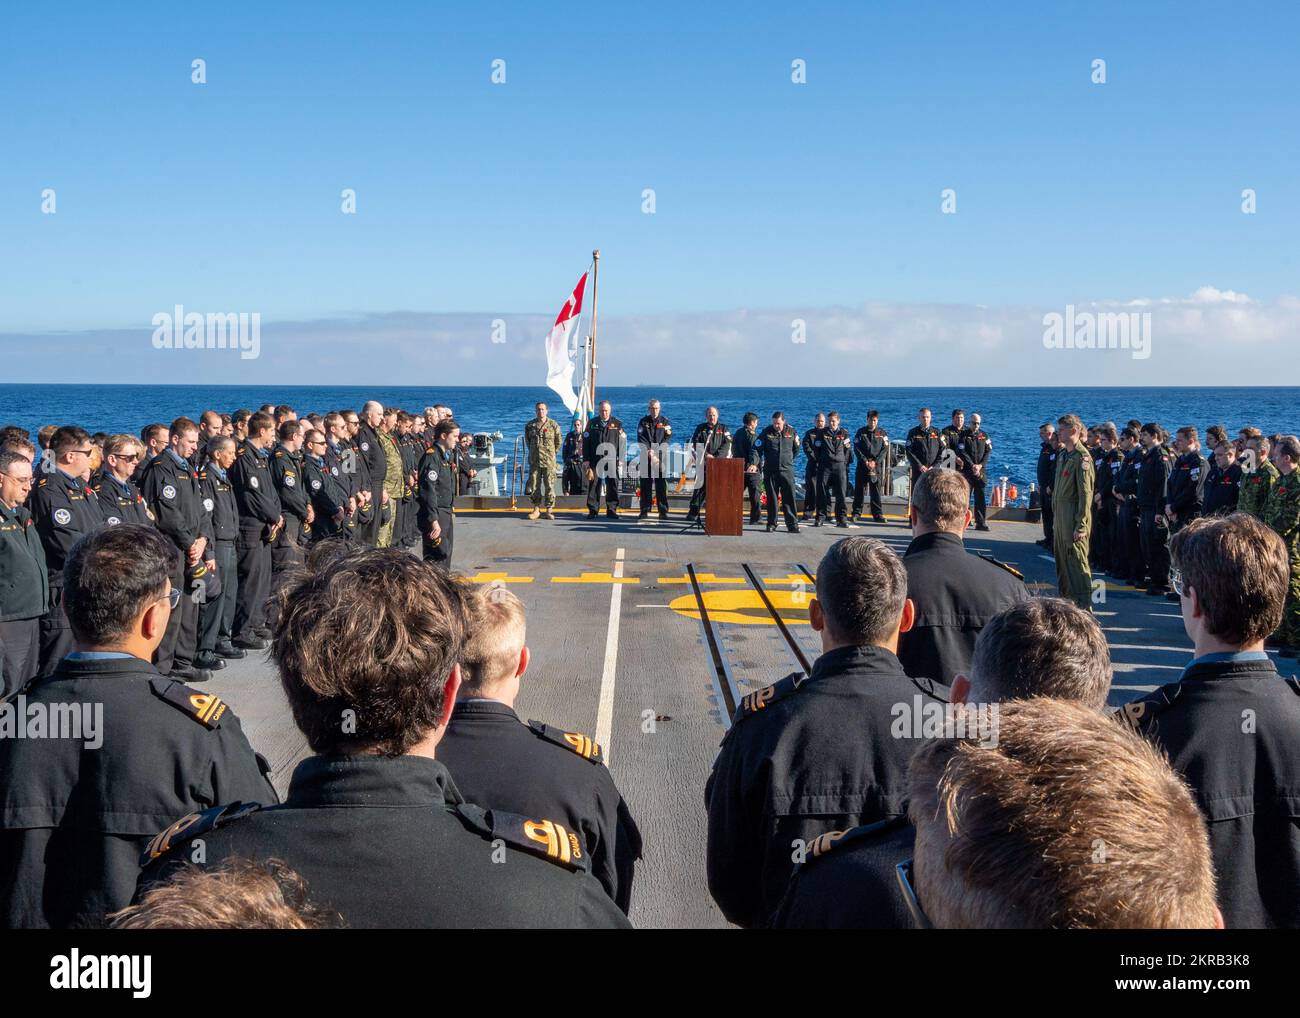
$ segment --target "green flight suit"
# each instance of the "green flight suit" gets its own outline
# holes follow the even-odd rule
[[[1300,468],[1285,475],[1279,475],[1270,492],[1264,510],[1264,522],[1278,533],[1286,543],[1290,566],[1290,579],[1281,623],[1275,635],[1280,642],[1290,647],[1300,647]]]
[[[528,422],[525,428],[525,442],[529,458],[530,468],[526,493],[534,505],[548,510],[553,509],[556,500],[557,454],[561,448],[562,438],[558,423],[553,419],[540,420],[535,418]]]
[[[1094,488],[1094,470],[1091,458],[1085,446],[1078,444],[1074,450],[1058,454],[1052,495],[1054,550],[1060,594],[1086,610],[1091,610],[1091,576],[1088,556],[1092,518],[1091,514]],[[1082,531],[1081,541],[1074,540],[1075,531]]]

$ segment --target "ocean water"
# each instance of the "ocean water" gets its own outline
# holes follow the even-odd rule
[[[651,398],[658,398],[679,442],[686,442],[709,404],[718,406],[722,421],[737,429],[746,411],[758,413],[762,428],[778,408],[801,433],[811,426],[816,411],[839,410],[850,433],[864,424],[868,409],[880,410],[882,425],[894,439],[902,440],[922,405],[932,408],[936,428],[946,426],[955,407],[980,414],[993,443],[989,477],[1007,477],[1025,494],[1035,475],[1039,425],[1066,412],[1078,413],[1089,425],[1111,419],[1121,426],[1130,418],[1160,422],[1171,430],[1184,425],[1224,424],[1231,435],[1249,423],[1271,432],[1295,433],[1300,427],[1300,387],[1214,388],[755,388],[615,387],[599,387],[598,397],[612,401],[614,414],[633,430]],[[432,403],[450,404],[461,427],[473,431],[501,431],[506,438],[497,451],[506,451],[532,414],[535,401],[545,400],[567,431],[562,401],[545,387],[423,387],[132,385],[0,385],[0,424],[18,424],[34,432],[46,424],[76,423],[90,431],[137,433],[142,426],[212,409],[224,412],[270,403],[291,405],[301,414],[360,407],[368,398],[415,412]]]

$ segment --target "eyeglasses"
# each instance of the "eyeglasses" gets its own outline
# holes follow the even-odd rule
[[[1180,570],[1171,568],[1169,576],[1172,589],[1180,598],[1186,596],[1183,577]]]
[[[156,599],[160,601],[165,599],[169,601],[169,609],[176,610],[183,592],[177,588],[173,588],[168,594]]]
[[[896,873],[900,888],[915,927],[922,929],[934,929],[933,925],[923,910],[916,894],[913,884],[913,860],[909,859],[896,865]]]
[[[31,486],[34,482],[34,477],[30,476],[18,477],[10,473],[0,471],[0,475],[7,477],[14,481],[21,486]]]
[[[72,449],[71,452],[82,455],[88,456],[92,455],[93,449]]]

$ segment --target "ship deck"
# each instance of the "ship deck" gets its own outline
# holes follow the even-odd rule
[[[524,510],[458,510],[454,567],[479,581],[503,580],[526,604],[532,661],[517,706],[521,716],[593,735],[603,746],[610,767],[642,830],[646,849],[634,885],[632,921],[641,927],[715,927],[727,925],[707,893],[704,869],[705,828],[704,785],[736,699],[814,661],[820,642],[806,621],[812,574],[826,546],[849,532],[878,537],[902,554],[911,537],[900,507],[888,507],[886,524],[865,523],[851,530],[803,527],[799,535],[747,526],[742,537],[714,538],[686,525],[682,508],[664,522],[639,523],[625,508],[619,520],[588,520],[581,509],[561,509],[556,521],[527,521]],[[1108,584],[1096,611],[1109,642],[1115,671],[1111,702],[1119,705],[1176,678],[1191,654],[1176,606],[1129,587]],[[230,663],[206,686],[224,697],[241,718],[252,744],[272,761],[276,787],[284,794],[292,768],[308,751],[293,723],[271,665],[261,654]],[[1036,593],[1056,593],[1052,558],[1034,543],[1042,534],[1038,524],[990,520],[991,532],[969,532],[966,545],[1016,566]],[[1283,673],[1295,671],[1295,661],[1280,661]]]

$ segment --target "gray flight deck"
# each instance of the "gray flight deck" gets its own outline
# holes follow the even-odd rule
[[[625,509],[618,520],[588,520],[582,510],[561,510],[555,521],[527,521],[524,510],[457,510],[455,569],[478,580],[502,579],[526,604],[532,662],[517,706],[520,714],[600,738],[616,780],[644,833],[645,851],[634,885],[631,919],[640,927],[715,927],[727,925],[707,893],[704,871],[706,828],[702,791],[734,700],[814,661],[820,642],[807,623],[810,578],[825,547],[850,532],[880,538],[902,554],[911,538],[902,515],[850,529],[804,527],[798,535],[746,525],[742,538],[714,538],[686,525],[680,509],[668,521],[640,523]],[[1124,703],[1178,677],[1191,652],[1175,603],[1110,583],[1095,608],[1109,641],[1116,671],[1111,703]],[[254,747],[270,759],[282,795],[293,767],[308,751],[292,722],[272,667],[260,653],[228,664],[205,686],[225,698],[240,717]],[[992,532],[969,532],[967,546],[1016,566],[1036,593],[1055,594],[1055,571],[1050,556],[1034,543],[1042,534],[1037,524],[991,520]],[[1295,661],[1278,661],[1284,675],[1296,671]]]

